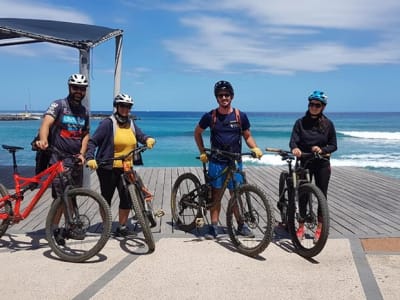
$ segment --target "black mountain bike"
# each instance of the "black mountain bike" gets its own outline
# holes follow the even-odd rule
[[[254,154],[250,153],[233,153],[225,151],[205,149],[208,156],[212,153],[229,159],[229,165],[216,177],[226,175],[222,190],[225,191],[231,178],[234,183],[234,190],[227,207],[226,220],[227,228],[231,241],[240,253],[250,256],[255,256],[264,251],[269,244],[272,238],[272,216],[270,204],[265,195],[257,186],[248,183],[240,184],[237,180],[235,175],[239,173],[243,178],[245,183],[245,173],[237,169],[236,162],[240,160],[242,156]],[[189,232],[196,228],[204,226],[207,210],[214,205],[212,197],[212,189],[210,183],[216,178],[211,178],[207,172],[207,164],[203,162],[203,171],[205,183],[201,183],[199,178],[194,173],[185,173],[180,175],[175,182],[171,194],[171,211],[173,220],[177,227],[184,231]],[[238,219],[248,225],[255,235],[253,238],[239,235],[235,227],[234,220],[234,214],[237,210],[239,215]],[[224,193],[221,193],[221,200]]]
[[[326,244],[329,233],[329,229],[330,223],[328,206],[326,198],[323,193],[316,185],[312,183],[307,167],[313,160],[326,160],[326,157],[316,153],[302,153],[302,159],[306,161],[302,166],[299,160],[289,151],[267,147],[265,151],[278,153],[288,164],[288,171],[282,171],[279,180],[279,195],[278,208],[281,215],[282,225],[289,231],[293,243],[300,255],[308,258],[313,257],[320,253]],[[298,237],[296,233],[299,227],[299,223],[304,223],[304,237]],[[318,223],[321,225],[319,239],[315,239]],[[293,168],[292,164],[292,160],[296,160]]]

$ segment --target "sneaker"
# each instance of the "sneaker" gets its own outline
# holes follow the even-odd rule
[[[250,238],[254,238],[255,236],[253,232],[248,228],[247,224],[241,224],[237,226],[239,227],[238,228],[237,231],[239,235],[245,236]]]
[[[314,235],[314,244],[316,244],[320,238],[321,235],[322,225],[318,224],[317,228]]]
[[[115,232],[115,236],[119,237],[136,236],[136,233],[128,228],[127,226],[118,226]]]
[[[216,225],[209,225],[208,228],[208,234],[207,232],[204,236],[205,238],[210,240],[213,239],[217,239],[218,237],[218,226]]]
[[[65,241],[64,237],[60,228],[58,228],[53,231],[54,238],[56,242],[59,246],[63,246],[65,245]]]
[[[296,235],[299,240],[303,240],[304,239],[305,231],[304,224],[300,224],[298,229],[297,230]]]

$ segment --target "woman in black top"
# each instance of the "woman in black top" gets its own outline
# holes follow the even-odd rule
[[[293,128],[289,145],[292,153],[300,159],[302,152],[307,153],[315,152],[321,154],[329,154],[337,150],[337,144],[336,131],[333,122],[324,115],[323,112],[327,104],[328,98],[324,92],[318,91],[314,91],[308,98],[308,109],[305,115],[296,121]],[[319,187],[326,197],[331,173],[330,161],[329,160],[315,160],[309,165],[310,175],[315,179],[315,184]],[[301,239],[304,235],[304,224],[300,223],[297,234]],[[315,239],[319,238],[318,231],[320,234],[320,222],[315,235]]]

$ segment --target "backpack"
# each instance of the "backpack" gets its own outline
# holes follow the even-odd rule
[[[51,152],[37,148],[36,143],[36,141],[40,140],[39,133],[38,131],[38,133],[34,138],[31,143],[32,151],[36,151],[35,162],[35,173],[36,175],[48,168],[50,164]],[[53,125],[50,129],[48,137],[48,144],[51,145],[51,138],[54,132],[54,126],[56,126],[59,117],[58,115]],[[67,104],[65,99],[62,99],[61,103],[63,111],[67,108]]]

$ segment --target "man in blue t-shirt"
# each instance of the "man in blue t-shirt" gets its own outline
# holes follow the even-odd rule
[[[214,87],[214,94],[219,105],[217,109],[204,114],[195,129],[194,134],[195,141],[200,152],[200,158],[202,162],[208,162],[208,158],[204,150],[203,133],[209,126],[211,134],[210,137],[211,148],[237,153],[241,153],[242,149],[241,145],[243,137],[247,145],[257,158],[261,158],[262,152],[257,146],[255,141],[250,132],[250,123],[246,114],[232,107],[232,101],[234,97],[234,91],[232,85],[226,81],[218,81]],[[217,238],[218,234],[218,223],[221,206],[219,199],[221,199],[222,186],[225,176],[220,176],[211,183],[212,187],[212,197],[216,204],[210,208],[211,225],[209,227],[208,233],[204,236],[209,239]],[[208,173],[211,177],[215,177],[221,173],[228,163],[225,158],[214,155],[211,155],[208,168]],[[255,236],[243,221],[238,220],[238,233],[250,237]],[[229,182],[228,188],[231,192],[233,188],[233,183]],[[237,166],[242,169],[242,164],[240,161]]]

